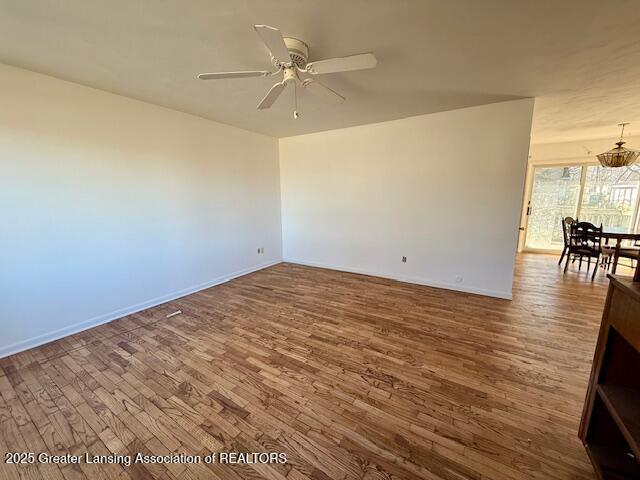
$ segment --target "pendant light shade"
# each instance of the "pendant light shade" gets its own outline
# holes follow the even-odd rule
[[[614,167],[612,168],[627,166],[633,164],[640,155],[640,151],[631,150],[624,147],[625,142],[623,140],[624,127],[629,123],[622,123],[618,125],[622,127],[620,139],[616,144],[618,146],[608,151],[597,155],[598,160],[603,167]]]

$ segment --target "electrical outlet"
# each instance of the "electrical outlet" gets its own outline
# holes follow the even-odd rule
[[[407,262],[407,257],[405,256],[402,257],[402,262],[405,263]]]

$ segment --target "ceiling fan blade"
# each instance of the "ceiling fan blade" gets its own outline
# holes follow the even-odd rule
[[[364,53],[366,54],[361,54],[318,61],[310,63],[306,66],[308,73],[315,74],[323,74],[348,71],[374,68],[377,64],[377,59],[373,53]]]
[[[286,85],[285,81],[274,84],[264,98],[260,102],[256,107],[260,110],[270,108],[280,95],[284,89]]]
[[[276,28],[265,25],[254,25],[254,28],[273,56],[278,61],[283,64],[291,63],[291,57],[287,48],[280,30]]]
[[[272,72],[264,71],[238,71],[234,72],[228,72],[206,73],[200,73],[197,77],[202,80],[210,80],[219,79],[236,78],[259,77],[264,77],[268,76]]]
[[[331,103],[337,103],[341,104],[345,101],[345,97],[342,96],[328,87],[316,81],[308,79],[303,82],[303,86],[312,93],[318,96]]]

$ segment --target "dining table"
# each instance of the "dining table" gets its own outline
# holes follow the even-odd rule
[[[616,273],[617,265],[620,255],[622,241],[628,240],[636,242],[640,242],[640,233],[612,232],[603,231],[598,234],[603,241],[605,245],[609,245],[609,240],[615,240],[616,243],[613,255],[612,270],[612,274]],[[637,259],[637,264],[633,280],[640,281],[640,258]]]

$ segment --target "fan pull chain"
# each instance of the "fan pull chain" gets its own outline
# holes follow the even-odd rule
[[[297,86],[295,82],[294,83],[294,111],[293,115],[294,119],[298,119],[299,117],[298,110],[297,112],[298,107],[297,96]]]

